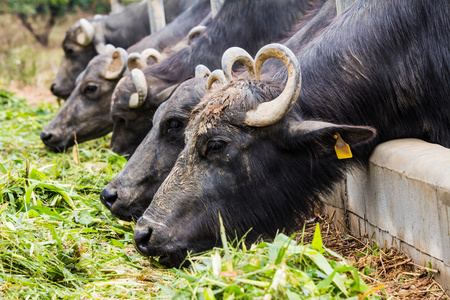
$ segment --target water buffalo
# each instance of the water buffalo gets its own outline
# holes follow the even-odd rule
[[[168,100],[161,105],[156,111],[153,120],[153,127],[121,172],[108,184],[102,192],[100,198],[104,205],[120,218],[124,220],[137,220],[144,212],[150,203],[156,191],[168,174],[175,163],[176,159],[184,146],[184,130],[189,120],[191,110],[201,99],[206,91],[206,79],[199,79],[198,77],[204,77],[205,71],[201,72],[196,69],[196,78],[185,81],[175,90]],[[285,45],[297,51],[311,40],[313,36],[328,25],[336,14],[335,0],[329,0],[324,6],[317,9],[297,26],[295,34],[285,42]],[[264,64],[265,68],[277,68],[275,60]],[[230,52],[231,48],[225,52],[224,57]]]
[[[232,46],[239,46],[254,54],[263,45],[268,42],[284,38],[287,31],[303,17],[307,11],[319,4],[323,4],[325,0],[308,1],[286,0],[279,1],[265,0],[228,0],[223,5],[216,17],[207,29],[204,34],[188,47],[172,55],[161,63],[145,68],[139,77],[147,80],[137,83],[130,74],[117,87],[113,95],[111,113],[114,124],[113,135],[111,141],[112,150],[123,155],[132,155],[136,148],[151,128],[151,119],[158,106],[169,97],[174,88],[185,79],[193,75],[195,66],[201,63],[212,69],[219,67],[220,57],[226,49]]]
[[[154,116],[152,129],[138,148],[119,175],[114,178],[102,192],[100,198],[105,206],[122,219],[129,221],[138,219],[148,206],[154,194],[170,171],[173,166],[178,155],[184,146],[184,130],[192,110],[199,102],[206,92],[206,78],[202,77],[209,75],[209,70],[185,82],[181,83],[168,100],[159,107]],[[118,200],[118,190],[121,194]]]
[[[46,125],[41,133],[41,138],[45,145],[55,151],[62,151],[74,144],[74,132],[76,132],[78,142],[82,142],[100,137],[110,132],[114,126],[109,113],[111,105],[111,96],[116,84],[128,70],[123,69],[127,61],[127,54],[122,51],[115,54],[115,63],[111,65],[111,54],[97,56],[89,62],[88,67],[79,77],[76,86],[65,103],[50,123]],[[207,18],[209,11],[209,1],[199,0],[166,27],[172,29],[172,36],[179,36],[179,40],[176,44],[166,47],[161,53],[152,48],[143,50],[145,56],[154,61],[160,60],[174,52],[179,51],[201,35],[194,35],[200,31],[189,29],[186,26],[208,23],[211,17]],[[136,58],[128,64],[146,64],[147,58],[142,59],[134,53],[129,56]],[[152,37],[159,39],[159,34],[153,34],[144,42],[139,43],[133,49],[139,49],[150,41]],[[111,70],[117,68],[113,80],[104,71],[105,66]]]
[[[91,60],[86,69],[78,76],[75,89],[64,103],[55,116],[43,129],[40,135],[41,139],[45,145],[54,151],[62,151],[75,144],[75,135],[78,143],[103,136],[111,131],[113,123],[108,112],[110,108],[112,91],[125,72],[127,60],[127,52],[121,48],[109,50],[104,54],[98,55]]]
[[[64,56],[58,72],[51,85],[51,90],[54,95],[66,99],[75,87],[75,81],[77,77],[86,67],[89,61],[95,56],[102,53],[106,44],[112,44],[117,47],[126,48],[136,43],[141,39],[150,34],[150,29],[147,5],[147,1],[140,1],[142,2],[130,5],[118,13],[91,19],[81,19],[72,25],[67,31],[62,45],[64,52]],[[164,9],[167,22],[171,21],[179,14],[191,5],[194,0],[185,0],[181,1],[171,0],[166,0]],[[146,46],[155,48],[159,50],[164,44],[154,40],[155,44]]]
[[[145,256],[164,255],[166,264],[178,264],[188,251],[202,251],[220,243],[218,213],[222,216],[228,236],[241,236],[251,229],[246,239],[249,243],[259,236],[270,237],[283,228],[290,231],[309,214],[320,196],[332,190],[335,183],[341,180],[349,166],[366,162],[375,146],[383,141],[408,137],[416,138],[450,147],[450,64],[450,54],[448,46],[450,39],[450,7],[447,1],[400,0],[396,2],[379,0],[358,0],[297,55],[298,61],[289,54],[282,58],[289,67],[260,81],[251,77],[235,79],[218,91],[205,96],[195,109],[186,130],[185,146],[168,176],[156,193],[149,207],[137,223],[134,237],[137,250]],[[281,46],[275,45],[271,50],[263,49],[255,59],[255,69],[258,76],[263,61],[275,53],[280,53]],[[350,157],[346,143],[352,150],[354,159],[337,159],[342,156]],[[302,68],[302,90],[300,86],[299,64]],[[281,92],[280,82],[287,87]]]

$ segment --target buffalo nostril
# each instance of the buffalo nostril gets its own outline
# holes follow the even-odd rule
[[[116,201],[118,197],[117,192],[116,190],[108,188],[104,188],[106,189],[103,189],[100,195],[100,199],[103,204],[110,210]]]
[[[56,84],[54,83],[52,83],[50,89],[53,94],[55,93]]]
[[[53,135],[44,131],[43,130],[40,134],[40,137],[41,139],[45,144],[51,140],[52,136]]]
[[[134,234],[134,244],[136,249],[140,254],[144,256],[148,256],[150,255],[149,250],[149,242],[152,234],[152,230],[151,228],[145,229],[140,229],[136,228]]]

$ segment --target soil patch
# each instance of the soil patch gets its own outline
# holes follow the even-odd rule
[[[353,266],[357,267],[366,282],[375,288],[383,286],[376,293],[382,296],[382,299],[450,299],[448,294],[433,278],[438,271],[414,264],[412,260],[404,254],[393,248],[381,248],[369,237],[356,238],[346,231],[344,226],[335,226],[331,220],[334,217],[328,218],[323,216],[319,216],[314,219],[309,221],[305,228],[304,243],[311,243],[317,222],[319,222],[324,246],[338,253],[350,262]]]
[[[46,103],[57,104],[57,97],[53,95],[49,89],[44,89],[42,88],[29,86],[21,87],[20,88],[12,86],[8,88],[11,92],[15,93],[15,96],[19,98],[25,98],[28,105],[32,105],[36,106],[42,103]]]

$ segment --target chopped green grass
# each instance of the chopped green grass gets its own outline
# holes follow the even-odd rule
[[[156,288],[139,283],[134,279],[150,264],[135,252],[132,245],[133,224],[116,221],[98,200],[99,192],[124,164],[124,159],[114,154],[105,147],[106,138],[80,145],[79,157],[80,165],[75,164],[71,151],[64,153],[53,153],[46,150],[38,137],[43,126],[50,120],[57,108],[47,105],[29,107],[24,100],[15,98],[12,94],[4,90],[0,90],[0,187],[0,298],[57,299],[68,299],[114,297],[131,299],[150,298]]]
[[[189,269],[169,270],[155,267],[158,263],[142,257],[133,249],[132,241],[134,224],[120,221],[112,217],[99,201],[99,193],[107,183],[122,168],[126,161],[107,149],[108,137],[80,144],[76,158],[71,150],[66,153],[53,153],[46,150],[39,138],[39,132],[54,114],[57,108],[48,104],[30,108],[23,99],[16,99],[10,92],[0,90],[0,299],[152,299],[156,297],[166,299],[337,299],[345,298],[360,299],[371,290],[360,278],[357,271],[336,254],[323,247],[318,230],[312,245],[296,245],[292,239],[280,233],[272,243],[264,242],[246,249],[243,243],[236,245],[226,244],[223,249],[218,248],[189,258],[191,265]]]
[[[176,270],[177,278],[171,286],[161,286],[162,291],[176,299],[267,299],[364,299],[367,295],[372,299],[378,299],[374,296],[369,296],[374,290],[364,283],[359,276],[357,269],[349,265],[341,256],[322,246],[320,232],[317,228],[312,245],[298,245],[293,238],[279,233],[272,243],[266,242],[253,245],[247,250],[243,242],[238,247],[228,244],[222,249],[218,248],[200,255],[189,257],[191,268],[187,270]],[[223,231],[221,239],[225,239]]]

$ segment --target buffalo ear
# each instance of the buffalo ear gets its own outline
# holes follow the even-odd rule
[[[171,86],[163,90],[156,95],[156,99],[155,103],[152,103],[157,106],[158,106],[169,98],[179,85],[180,84],[176,84]]]
[[[323,157],[336,156],[335,147],[337,141],[337,137],[340,136],[344,142],[348,144],[351,148],[370,142],[376,135],[376,129],[372,127],[366,126],[342,125],[318,121],[294,121],[289,124],[287,132],[288,148],[302,148],[306,147],[312,150],[317,157]]]

